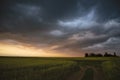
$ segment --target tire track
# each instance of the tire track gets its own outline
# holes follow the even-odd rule
[[[80,67],[80,71],[79,71],[72,75],[67,79],[65,80],[81,80],[84,75],[87,68],[83,67]]]
[[[80,67],[80,71],[77,72],[72,75],[68,78],[65,80],[82,80],[84,76],[87,69],[92,69],[94,73],[93,74],[93,80],[105,80],[105,76],[101,68],[97,68],[93,66],[86,66],[84,67]]]
[[[105,80],[105,76],[101,68],[96,67],[92,66],[87,66],[87,68],[89,68],[93,69],[94,73],[94,80]]]

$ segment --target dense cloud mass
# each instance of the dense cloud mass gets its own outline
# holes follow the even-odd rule
[[[12,40],[31,45],[37,48],[41,48],[49,50],[56,52],[60,52],[62,54],[71,54],[77,56],[82,55],[86,52],[103,52],[108,51],[113,52],[115,51],[119,53],[120,43],[120,4],[119,0],[1,0],[0,3],[0,13],[1,11],[0,18],[0,40]]]

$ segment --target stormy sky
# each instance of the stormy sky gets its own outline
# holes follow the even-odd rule
[[[37,50],[39,51],[37,54],[37,52],[31,55],[42,56],[45,52],[45,55],[52,56],[61,56],[59,55],[66,56],[83,56],[85,52],[91,52],[102,53],[107,51],[110,52],[117,52],[117,54],[119,54],[120,44],[120,1],[118,0],[0,0],[0,51],[0,55],[4,56],[5,55],[14,55],[16,56],[23,55],[22,52],[23,51],[25,56],[29,56],[31,54],[27,54],[27,51],[30,51],[32,49],[33,52]],[[14,54],[10,54],[9,52],[11,48],[14,46],[13,50]],[[17,50],[14,53],[14,48],[15,49],[19,49],[20,52],[19,51],[17,55]],[[20,51],[21,48],[22,51]],[[8,51],[7,53],[5,52]]]

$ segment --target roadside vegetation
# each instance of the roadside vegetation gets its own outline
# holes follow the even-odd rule
[[[102,67],[106,75],[106,80],[119,80],[120,78],[120,59],[114,59],[116,60],[112,60],[106,61],[102,63]]]

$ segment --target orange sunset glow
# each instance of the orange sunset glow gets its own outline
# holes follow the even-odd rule
[[[63,55],[61,54],[48,51],[47,51],[33,47],[21,44],[13,44],[2,41],[1,43],[0,41],[0,55],[3,56],[25,56],[40,57],[58,57],[59,56],[60,57],[65,56],[67,55]]]

